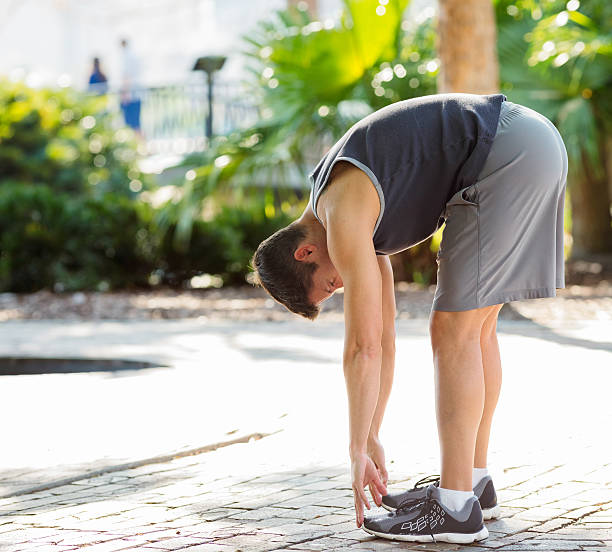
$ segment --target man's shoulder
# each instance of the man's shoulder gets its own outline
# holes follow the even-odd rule
[[[355,165],[347,161],[341,160],[336,162],[333,167],[329,177],[330,183],[335,179],[348,172],[354,172],[361,171]]]
[[[358,226],[362,224],[369,226],[371,217],[375,223],[380,210],[380,203],[376,189],[372,184],[368,175],[361,169],[349,162],[343,161],[335,164],[329,178],[329,182],[320,197],[318,204],[318,211],[320,215],[324,212],[333,216],[328,218],[329,222],[351,219],[354,226]]]

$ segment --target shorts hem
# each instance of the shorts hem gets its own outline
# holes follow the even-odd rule
[[[459,312],[477,309],[499,304],[503,304],[519,300],[543,298],[551,298],[556,296],[556,291],[557,287],[547,287],[543,288],[536,288],[503,292],[486,298],[478,302],[474,305],[470,305],[457,307],[449,307],[437,304],[435,299],[432,306],[432,310],[446,312]]]

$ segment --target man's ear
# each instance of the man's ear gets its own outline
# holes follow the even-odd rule
[[[294,254],[294,258],[298,261],[308,261],[313,252],[316,250],[316,246],[311,244],[306,244],[297,248]]]

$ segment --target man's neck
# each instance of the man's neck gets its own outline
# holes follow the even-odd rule
[[[319,220],[315,216],[310,204],[309,203],[302,214],[298,220],[307,230],[308,234],[313,237],[321,240],[326,241],[326,233],[325,229]]]

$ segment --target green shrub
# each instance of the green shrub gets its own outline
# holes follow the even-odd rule
[[[136,167],[136,147],[129,129],[112,129],[104,97],[87,97],[70,90],[32,90],[22,84],[0,81],[0,291],[29,292],[44,289],[60,291],[101,290],[158,284],[185,286],[195,276],[205,273],[220,276],[224,283],[244,283],[251,257],[259,242],[292,220],[297,213],[289,206],[295,203],[288,193],[277,191],[276,201],[270,190],[254,189],[226,190],[226,196],[209,198],[219,206],[211,220],[204,220],[197,209],[188,239],[178,231],[180,218],[170,204],[166,225],[159,224],[159,212],[142,200],[138,190],[154,187]]]
[[[136,147],[131,130],[112,128],[105,97],[86,96],[73,90],[34,90],[23,84],[0,80],[0,291],[26,292],[43,288],[59,290],[104,289],[147,284],[152,269],[157,237],[151,228],[152,208],[138,200],[139,191],[151,187],[150,181],[138,169],[136,162]]]
[[[242,203],[238,206],[224,206],[215,218],[215,223],[220,226],[234,228],[239,238],[238,246],[233,250],[233,255],[229,265],[227,278],[228,283],[242,283],[248,271],[251,258],[257,247],[262,241],[279,229],[289,224],[294,218],[287,213],[265,201],[262,195],[253,197],[248,203]]]
[[[57,191],[99,196],[109,192],[134,198],[140,190],[150,185],[145,175],[141,173],[136,165],[136,147],[132,132],[125,128],[113,129],[104,96],[87,96],[70,89],[55,90],[27,88],[24,84],[0,80],[0,183],[7,179],[23,183],[48,185]]]
[[[188,242],[177,245],[176,235],[177,224],[173,223],[163,235],[158,258],[159,276],[163,283],[174,286],[186,283],[194,276],[204,273],[220,276],[224,284],[243,284],[248,273],[250,260],[258,244],[277,230],[291,222],[295,217],[281,208],[269,203],[270,199],[263,189],[248,190],[247,199],[240,193],[217,201],[222,204],[213,218],[207,221],[197,219],[193,221]]]
[[[157,280],[161,283],[174,287],[187,285],[191,278],[204,273],[221,276],[224,282],[228,281],[229,269],[239,247],[239,234],[234,228],[218,226],[213,222],[198,220],[193,225],[189,242],[183,247],[177,248],[175,243],[176,223],[166,231],[161,239],[157,255],[156,270]]]
[[[0,291],[28,292],[44,288],[57,290],[100,289],[116,288],[134,285],[147,285],[154,253],[154,237],[150,233],[151,210],[146,204],[134,202],[125,197],[109,194],[99,198],[75,197],[57,193],[48,186],[5,182],[0,187]]]
[[[153,221],[153,209],[145,203],[112,194],[94,198],[57,193],[48,186],[5,182],[0,187],[0,291],[29,292],[44,289],[60,291],[101,290],[161,284],[177,287],[186,286],[192,277],[205,273],[221,276],[224,284],[243,284],[249,269],[249,261],[257,245],[276,230],[290,223],[293,217],[279,208],[270,209],[261,198],[223,207],[211,221],[197,220],[193,227],[187,247],[177,248],[174,242],[176,223],[162,234]]]

